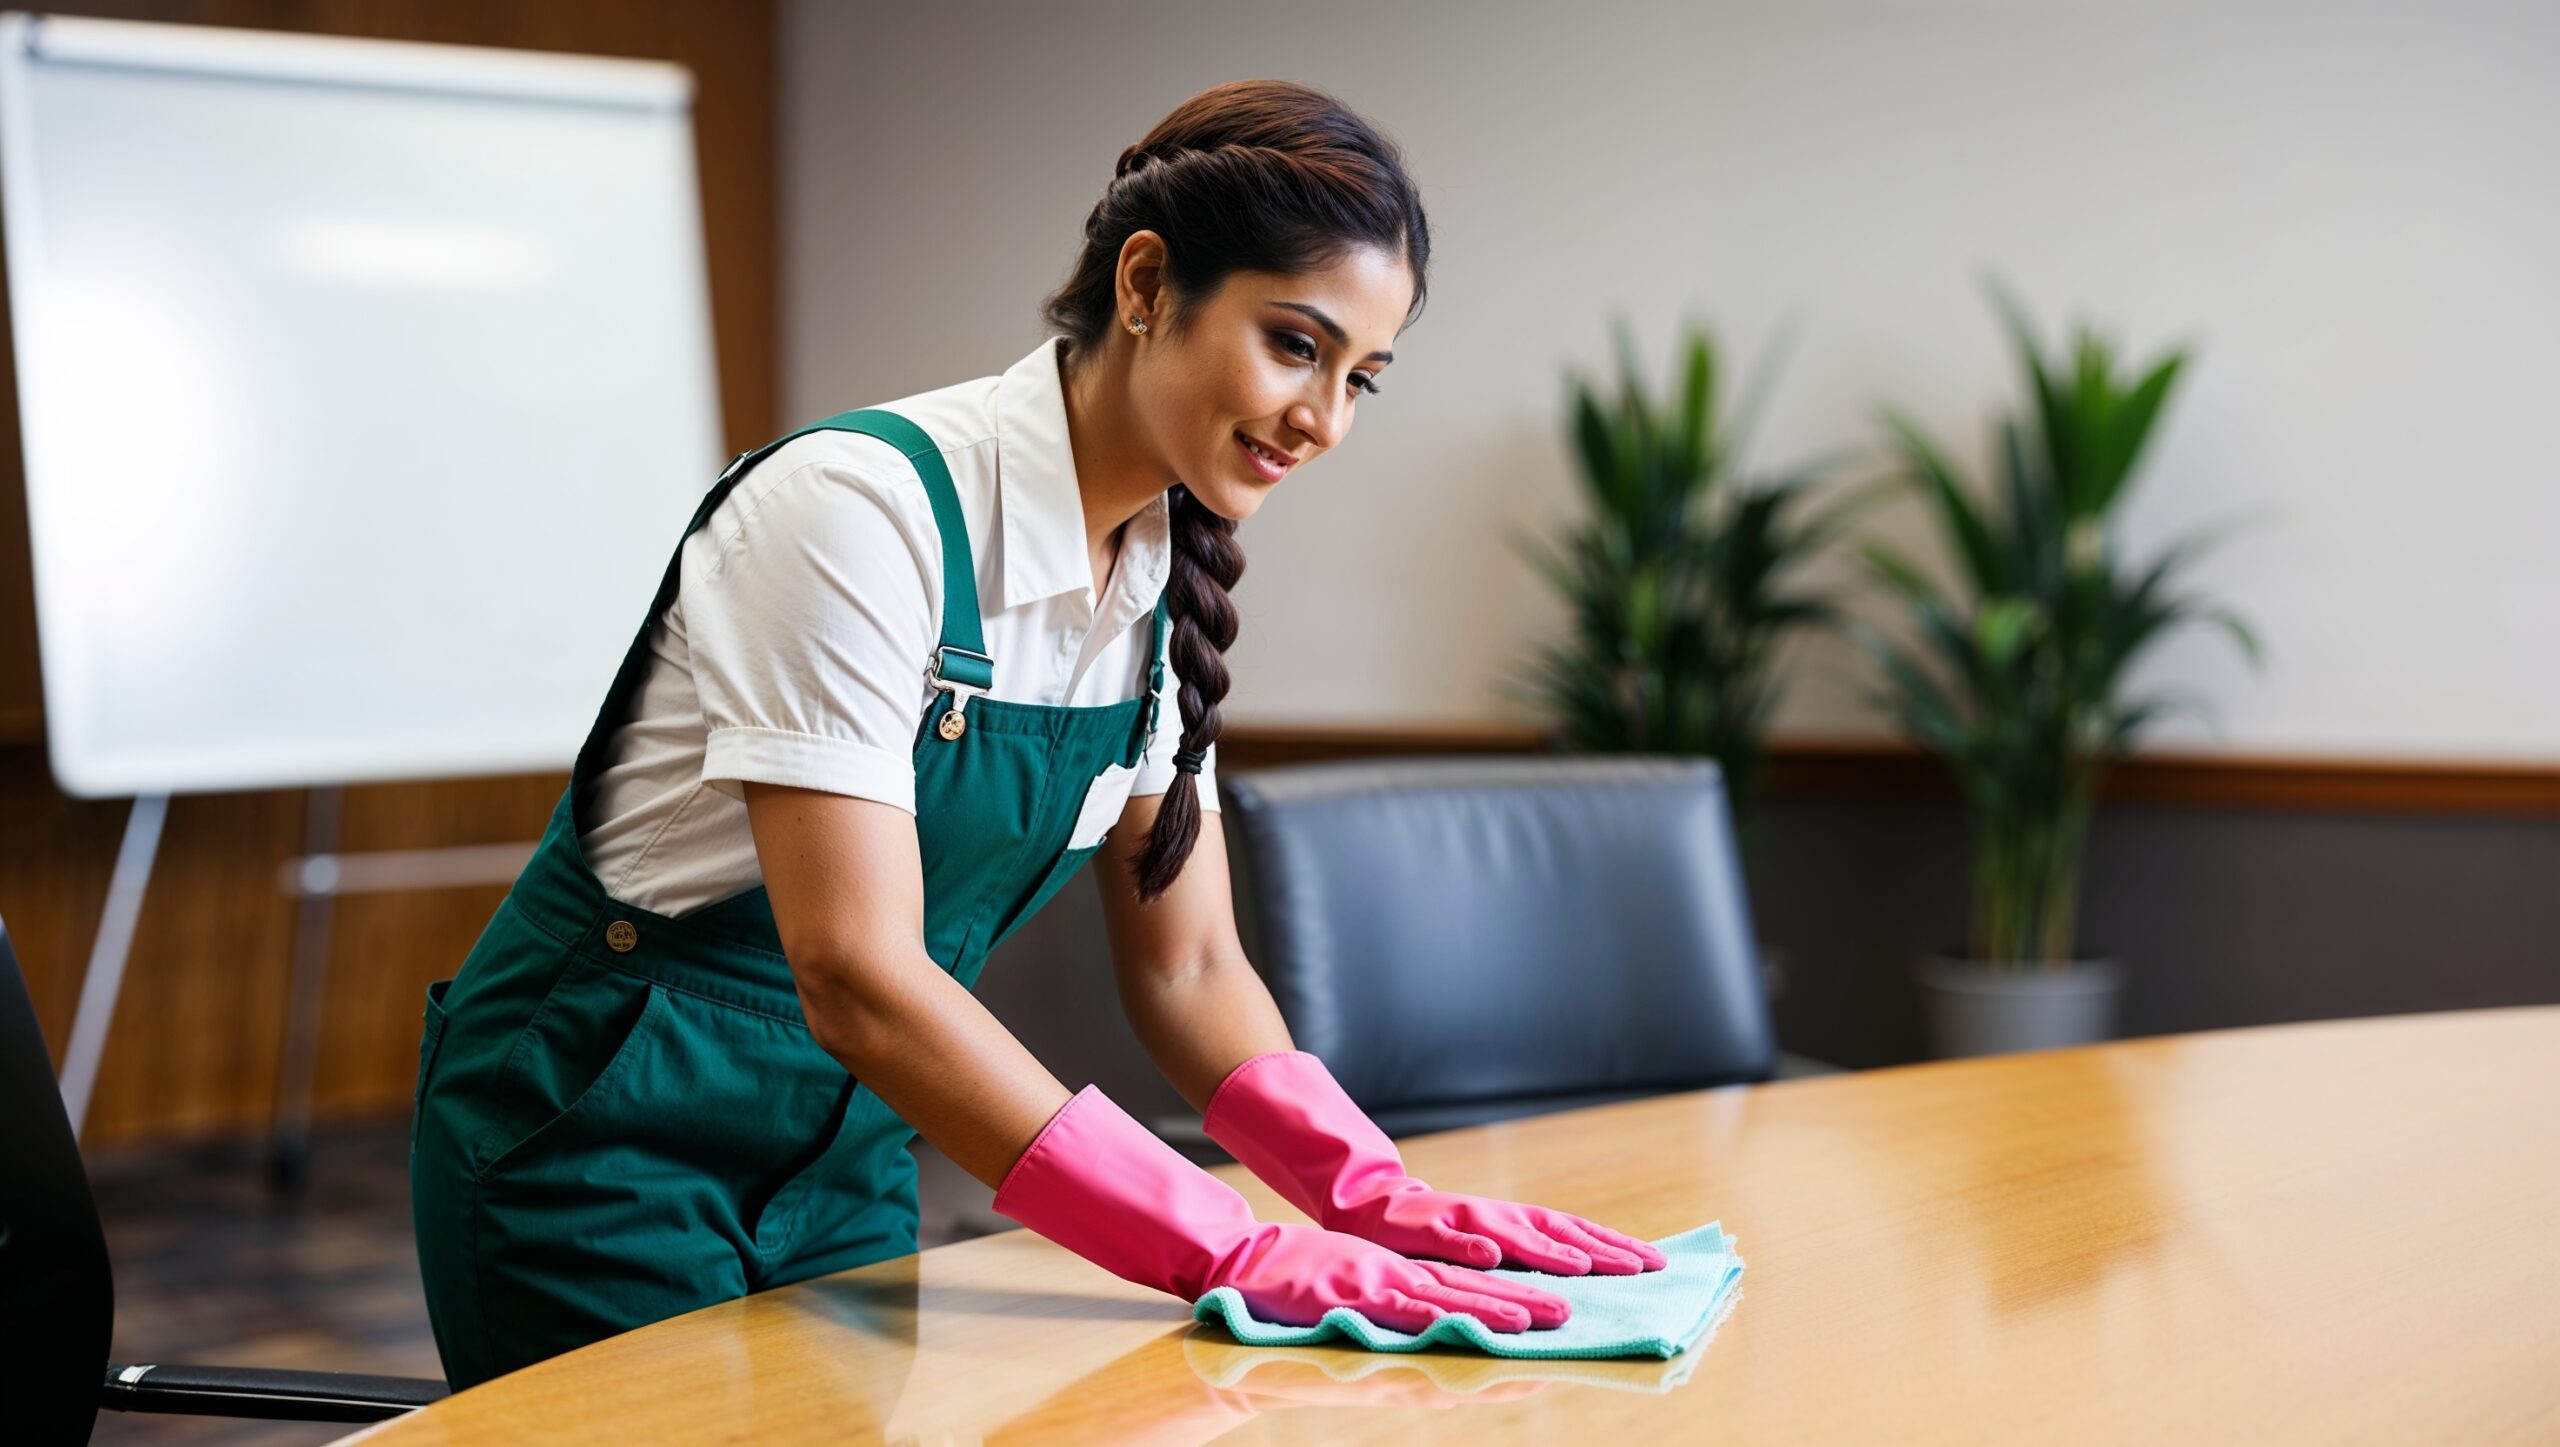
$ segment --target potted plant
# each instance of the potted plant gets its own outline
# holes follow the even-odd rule
[[[1972,839],[1970,947],[1922,960],[1918,970],[1928,1004],[1932,1054],[1947,1056],[2073,1044],[2110,1037],[2124,976],[2120,960],[2077,953],[2075,931],[2084,842],[2103,777],[2147,725],[2194,700],[2169,691],[2129,697],[2125,678],[2137,656],[2176,626],[2200,620],[2224,630],[2255,664],[2259,645],[2239,617],[2178,587],[2182,573],[2209,537],[2194,533],[2141,562],[2123,557],[2112,522],[2187,354],[2174,348],[2152,365],[2120,373],[2112,343],[2083,323],[2065,356],[2047,360],[2019,306],[1995,281],[1986,283],[2012,337],[2029,389],[2026,425],[2009,416],[1997,426],[1998,486],[1975,489],[1907,416],[1885,408],[1901,479],[1923,498],[1953,561],[1958,587],[1942,590],[1903,554],[1881,545],[1862,549],[1871,570],[1909,613],[1909,640],[1855,627],[1884,680],[1874,697],[1909,740],[1945,761],[1960,783]]]
[[[1644,381],[1623,316],[1616,322],[1619,384],[1605,395],[1579,373],[1569,376],[1569,429],[1589,514],[1551,543],[1516,536],[1514,542],[1562,596],[1571,625],[1503,687],[1548,711],[1563,745],[1581,751],[1701,754],[1717,759],[1737,815],[1751,797],[1762,768],[1766,723],[1779,695],[1775,656],[1790,631],[1832,618],[1830,600],[1793,584],[1796,568],[1845,528],[1852,509],[1844,503],[1814,507],[1813,486],[1832,464],[1820,462],[1773,476],[1746,476],[1741,456],[1772,370],[1763,366],[1730,418],[1718,406],[1719,355],[1711,334],[1699,323],[1684,327],[1676,388],[1658,403]]]

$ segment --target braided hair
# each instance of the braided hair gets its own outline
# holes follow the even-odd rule
[[[1419,196],[1396,147],[1332,97],[1310,87],[1278,80],[1244,80],[1215,86],[1186,99],[1118,159],[1114,177],[1084,223],[1082,248],[1068,280],[1043,303],[1043,318],[1065,341],[1065,361],[1099,352],[1116,324],[1117,262],[1129,236],[1146,229],[1164,239],[1167,334],[1179,335],[1193,306],[1213,296],[1233,271],[1291,274],[1321,268],[1364,246],[1401,254],[1414,280],[1408,322],[1423,305],[1430,238]],[[1139,899],[1150,902],[1171,886],[1193,849],[1201,823],[1196,776],[1220,730],[1219,705],[1231,683],[1222,655],[1237,635],[1238,618],[1229,594],[1245,567],[1234,521],[1213,512],[1178,483],[1169,490],[1171,569],[1165,588],[1171,628],[1167,655],[1180,679],[1178,772],[1133,867]]]

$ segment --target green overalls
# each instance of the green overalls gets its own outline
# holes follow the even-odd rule
[[[454,1390],[615,1333],[758,1290],[914,1251],[918,1229],[911,1127],[811,1039],[763,886],[673,918],[613,899],[584,859],[576,804],[645,673],[648,633],[679,591],[680,540],[639,634],[629,648],[538,846],[456,975],[428,987],[410,1155],[414,1220],[432,1327]],[[902,415],[871,408],[828,417],[735,459],[699,506],[685,535],[702,526],[739,477],[782,443],[812,430],[841,429],[886,439],[913,461],[930,498],[944,559],[943,631],[924,675],[937,691],[913,746],[927,952],[962,985],[972,987],[990,951],[1046,902],[1099,846],[1067,847],[1089,786],[1108,766],[1137,767],[1154,727],[1167,611],[1159,598],[1141,697],[1100,706],[1042,706],[975,696],[994,682],[982,635],[972,552],[953,485],[936,442]]]

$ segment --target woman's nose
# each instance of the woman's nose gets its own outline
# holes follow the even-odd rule
[[[1334,447],[1349,424],[1349,401],[1343,398],[1328,409],[1302,403],[1291,414],[1291,424],[1311,439],[1320,450]]]

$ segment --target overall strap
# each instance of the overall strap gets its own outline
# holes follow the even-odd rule
[[[940,448],[924,430],[900,414],[875,407],[839,414],[804,430],[833,428],[870,435],[892,444],[908,457],[925,485],[939,534],[943,561],[943,603],[940,639],[935,650],[935,668],[941,676],[982,692],[993,687],[993,659],[985,653],[973,559],[962,510]]]
[[[921,427],[897,412],[874,408],[843,412],[796,429],[733,458],[696,509],[668,563],[656,593],[573,765],[572,792],[603,766],[608,739],[622,719],[646,672],[649,634],[679,592],[682,542],[702,527],[749,469],[786,443],[811,432],[837,429],[876,437],[897,448],[914,465],[926,489],[941,540],[944,569],[942,624],[939,642],[926,670],[981,692],[993,686],[993,660],[985,652],[972,553],[956,491],[938,445]]]

